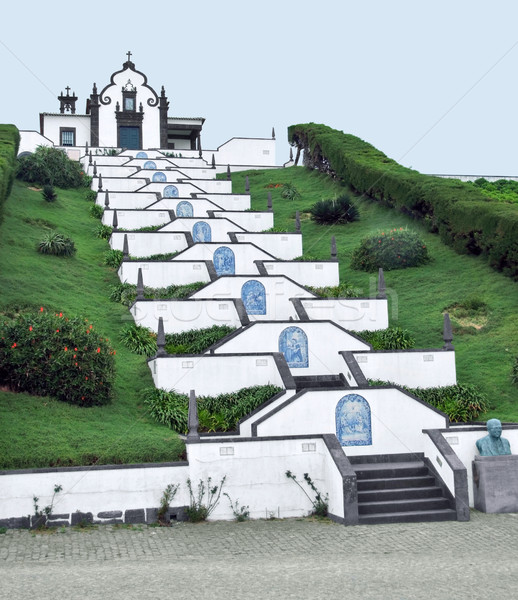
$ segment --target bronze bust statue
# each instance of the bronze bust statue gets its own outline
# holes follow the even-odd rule
[[[510,455],[511,453],[509,440],[501,438],[502,428],[501,422],[497,419],[491,419],[487,421],[488,435],[476,441],[477,448],[481,456],[491,456]]]

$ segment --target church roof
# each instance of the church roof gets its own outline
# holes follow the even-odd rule
[[[70,117],[89,117],[91,116],[87,114],[69,113],[52,113],[44,112],[39,114],[42,114],[40,115],[49,116]]]

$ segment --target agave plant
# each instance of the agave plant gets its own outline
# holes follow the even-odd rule
[[[76,251],[75,245],[73,241],[62,234],[57,232],[48,232],[39,243],[37,249],[41,254],[49,254],[59,256],[72,256]]]

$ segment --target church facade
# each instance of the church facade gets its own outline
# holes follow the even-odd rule
[[[95,83],[87,100],[84,114],[78,114],[76,108],[78,97],[68,89],[58,97],[60,104],[59,113],[40,113],[40,135],[49,140],[56,146],[67,148],[89,145],[94,148],[105,147],[132,149],[153,148],[183,150],[201,150],[201,134],[204,118],[191,118],[169,117],[168,112],[169,103],[163,85],[159,95],[148,83],[146,75],[136,69],[128,51],[127,60],[122,64],[122,69],[113,73],[110,78],[110,82],[99,91]]]

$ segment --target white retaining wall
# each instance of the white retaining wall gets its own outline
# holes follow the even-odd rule
[[[260,232],[272,228],[274,225],[274,216],[273,212],[256,212],[234,211],[219,211],[214,213],[214,218],[227,218],[239,225],[245,230],[251,232]]]
[[[110,189],[103,184],[103,191],[97,193],[96,204],[105,207],[106,190],[108,190],[109,208],[119,210],[135,210],[139,209],[144,210],[149,206],[157,202],[157,197],[155,193],[132,192],[118,192]],[[167,210],[167,207],[160,207],[161,210]]]
[[[280,261],[276,262],[264,260],[264,265],[269,275],[285,275],[303,285],[314,287],[337,286],[339,283],[339,263],[330,261],[328,262],[308,262],[304,261],[284,262]]]
[[[53,146],[52,140],[47,137],[41,135],[39,132],[31,130],[20,130],[20,144],[19,146],[18,155],[24,152],[34,152],[38,146]]]
[[[235,258],[235,274],[253,274],[258,271],[254,260],[263,260],[267,258],[272,258],[266,252],[250,244],[212,243],[198,243],[184,251],[172,259],[173,261],[180,260],[199,260],[213,260],[213,256],[216,250],[221,247],[228,247],[233,251]]]
[[[122,232],[116,231],[112,233],[109,241],[111,249],[123,251],[124,236],[127,235],[129,253],[131,257],[148,257],[152,255],[181,251],[188,247],[188,245],[184,232]]]
[[[307,390],[287,401],[285,406],[257,425],[257,436],[325,433],[336,434],[335,412],[337,404],[341,398],[351,393],[360,395],[366,399],[371,410],[372,444],[359,446],[342,446],[347,456],[424,452],[426,439],[421,430],[445,427],[447,422],[446,416],[441,414],[398,389],[392,388],[367,388],[363,389],[322,391],[314,390]]]
[[[213,202],[205,199],[193,198],[165,198],[157,201],[152,205],[148,207],[148,210],[173,210],[177,213],[177,207],[180,202],[187,201],[193,206],[193,217],[204,218],[208,218],[208,211],[215,210],[220,210],[220,207]]]
[[[275,139],[269,138],[257,138],[259,139],[235,137],[229,140],[217,148],[217,151],[209,150],[203,150],[203,158],[210,162],[214,153],[216,163],[225,165],[230,164],[232,170],[232,166],[243,165],[259,167],[271,167],[275,166],[276,154],[275,152],[276,148]]]
[[[138,178],[111,177],[111,178],[102,176],[102,191],[110,190],[110,192],[114,191],[125,192],[134,192],[144,186],[148,183],[146,179],[142,177]],[[91,185],[91,189],[97,191],[99,181],[98,177],[94,177]]]
[[[456,381],[455,352],[439,350],[415,350],[403,351],[376,351],[368,353],[353,354],[366,378],[386,381],[414,388],[420,387],[422,388],[455,385]]]
[[[247,242],[252,243],[263,249],[267,252],[281,260],[291,260],[302,255],[303,253],[302,235],[298,233],[257,233],[251,232],[249,233],[239,233],[236,236],[238,242]]]
[[[132,230],[144,227],[164,225],[172,220],[167,210],[152,210],[124,209],[122,210],[117,210],[117,215],[118,227],[122,229]],[[112,226],[113,222],[113,216],[115,211],[109,208],[105,208],[102,219],[103,224]]]
[[[211,229],[211,237],[213,242],[230,242],[230,239],[228,235],[229,232],[241,232],[244,230],[227,219],[201,218],[191,217],[193,218],[177,217],[176,219],[163,227],[160,231],[187,231],[193,233],[193,229],[196,223],[201,221],[207,223]]]
[[[228,193],[230,194],[202,193],[198,193],[197,197],[201,199],[202,198],[212,202],[224,210],[245,211],[249,209],[251,205],[250,194],[236,194]]]
[[[388,312],[388,304],[387,299],[361,298],[312,298],[310,299],[302,299],[301,302],[310,320],[331,320],[345,328],[354,331],[377,330],[389,327]]]
[[[165,333],[177,333],[194,329],[198,329],[220,325],[225,325],[238,328],[241,324],[234,302],[229,300],[198,299],[200,300],[172,300],[138,301],[131,307],[130,311],[136,323],[157,332],[158,328],[158,319],[162,316]]]
[[[144,286],[155,287],[167,287],[173,284],[180,285],[202,281],[205,282],[211,281],[207,267],[204,261],[194,261],[180,262],[172,260],[172,261],[124,261],[119,268],[118,273],[120,281],[137,285],[138,269],[142,267]]]
[[[253,355],[233,355],[229,356],[219,355],[184,355],[161,357],[152,359],[148,362],[156,388],[168,390],[175,390],[180,393],[189,394],[190,390],[194,389],[197,395],[216,395],[222,393],[236,391],[242,388],[251,386],[272,384],[284,388],[284,384],[276,363],[271,354]]]

